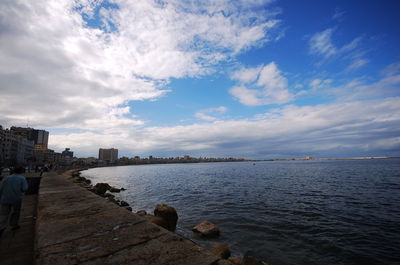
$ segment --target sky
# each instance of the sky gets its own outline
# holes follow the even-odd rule
[[[240,157],[258,159],[304,157],[400,156],[400,0],[299,1],[291,0],[91,0],[1,0],[0,5],[0,126],[27,126],[50,131],[49,147],[57,151],[69,147],[77,157],[97,156],[99,148],[119,148],[119,156],[154,156],[163,157],[189,155],[197,157]]]

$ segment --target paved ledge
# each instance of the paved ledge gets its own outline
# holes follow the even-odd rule
[[[0,265],[28,265],[33,264],[34,250],[34,233],[36,213],[37,195],[26,195],[22,201],[22,205],[19,224],[21,228],[15,231],[12,231],[9,225],[0,239]]]
[[[227,265],[231,263],[216,256],[209,251],[200,247],[192,242],[149,222],[143,218],[100,197],[75,184],[65,176],[58,175],[54,173],[48,173],[42,179],[38,200],[38,207],[36,227],[36,264],[54,265],[75,264],[122,264],[145,265]]]

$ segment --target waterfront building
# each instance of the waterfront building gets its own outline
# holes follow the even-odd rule
[[[24,137],[31,141],[34,141],[35,146],[38,145],[43,149],[47,149],[48,148],[48,144],[49,132],[44,130],[40,130],[32,128],[26,127],[28,128],[21,127],[17,127],[13,126],[9,129],[19,135]]]
[[[33,161],[33,156],[34,142],[28,139],[22,135],[15,132],[15,131],[8,129],[3,129],[0,125],[0,166],[9,166],[26,165]]]
[[[0,168],[4,163],[4,136],[5,138],[4,134],[5,134],[2,126],[0,124]]]
[[[99,160],[105,161],[108,163],[113,163],[117,161],[118,159],[118,149],[113,148],[107,149],[100,148],[99,151]]]
[[[65,149],[62,153],[62,155],[68,157],[73,158],[73,152],[69,150],[71,149],[69,148],[65,148]]]

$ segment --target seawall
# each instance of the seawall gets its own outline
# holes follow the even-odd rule
[[[54,173],[47,173],[42,179],[38,196],[35,251],[36,255],[36,264],[54,265],[75,264],[106,264],[161,265],[227,265],[232,263],[213,254],[208,250],[202,248],[194,243],[150,222],[143,218],[100,197],[73,183],[68,175],[61,175]]]

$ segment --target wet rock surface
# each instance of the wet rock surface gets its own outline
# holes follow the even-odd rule
[[[125,201],[121,200],[123,201],[120,201],[119,205],[120,203],[120,206],[125,207],[130,205]]]
[[[228,259],[230,257],[231,253],[231,252],[228,245],[224,244],[216,244],[218,245],[214,245],[211,249],[211,252],[218,256],[219,256],[224,259]]]
[[[242,259],[241,259],[237,257],[229,257],[228,260],[229,261],[235,265],[243,265],[243,263]]]
[[[200,234],[205,237],[215,237],[219,235],[220,233],[220,231],[218,227],[214,224],[208,221],[204,221],[194,227],[193,227],[192,231]]]
[[[261,259],[257,257],[257,256],[254,252],[250,251],[248,251],[244,254],[243,259],[243,265],[268,265],[268,263],[267,263]]]
[[[99,195],[102,195],[106,193],[106,191],[107,191],[112,187],[107,183],[98,183],[92,188],[94,188],[94,192]]]
[[[139,216],[143,216],[147,215],[147,212],[145,210],[141,210],[135,213],[139,215]]]
[[[154,211],[154,216],[164,219],[166,226],[165,228],[171,231],[175,231],[178,218],[178,216],[176,210],[172,207],[168,205],[164,204],[157,204]]]
[[[116,188],[114,187],[110,187],[109,191],[113,193],[117,193],[121,192],[121,189]]]

